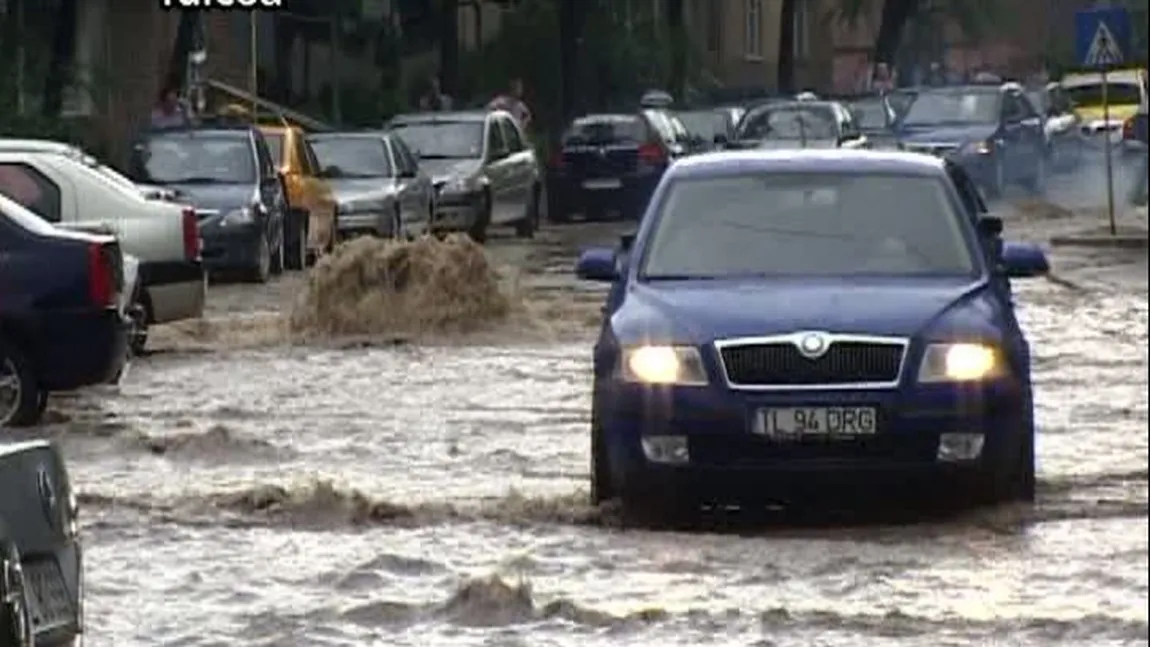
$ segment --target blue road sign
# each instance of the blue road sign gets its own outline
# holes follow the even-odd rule
[[[1076,16],[1076,47],[1078,63],[1085,68],[1105,69],[1121,65],[1130,59],[1132,40],[1132,27],[1129,13],[1123,8],[1112,7],[1077,11]]]

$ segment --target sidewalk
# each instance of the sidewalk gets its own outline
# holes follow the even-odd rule
[[[1003,210],[1008,229],[1014,229],[1009,223],[1018,222],[1029,238],[1039,237],[1036,241],[1056,246],[1120,249],[1148,249],[1150,245],[1150,221],[1146,206],[1133,208],[1124,205],[1116,208],[1116,233],[1111,233],[1107,208],[1069,209],[1054,204],[1037,201],[1020,201]]]

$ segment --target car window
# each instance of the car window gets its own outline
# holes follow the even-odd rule
[[[503,118],[498,119],[503,130],[502,134],[506,142],[508,151],[512,153],[521,152],[524,148],[524,144],[518,128],[511,119]]]
[[[315,155],[311,145],[307,140],[301,137],[300,141],[307,165],[309,169],[308,175],[313,176],[317,175],[322,168],[319,163]]]
[[[501,130],[497,125],[496,120],[490,120],[487,132],[486,151],[489,156],[506,152],[506,144]]]
[[[54,223],[60,222],[62,217],[62,196],[60,188],[49,178],[28,164],[7,162],[0,164],[0,193],[47,221]]]
[[[626,144],[637,144],[648,140],[647,125],[636,115],[594,115],[575,119],[562,136],[562,142],[564,146]]]
[[[752,140],[780,140],[833,139],[839,136],[838,117],[833,110],[824,105],[797,105],[768,106],[758,109],[746,116],[739,126],[738,138]]]
[[[9,221],[26,230],[36,234],[45,235],[54,235],[57,230],[44,219],[26,208],[18,202],[7,197],[0,192],[0,214]]]
[[[729,136],[729,118],[724,111],[712,110],[701,110],[697,111],[681,112],[677,114],[679,120],[691,135],[710,141],[717,135]]]
[[[280,165],[277,161],[274,162],[263,136],[257,136],[255,140],[256,144],[256,152],[259,168],[259,176],[261,179],[275,175]],[[276,160],[280,159],[277,156]]]
[[[453,122],[437,121],[429,122],[400,123],[392,125],[391,130],[402,139],[411,150],[418,152],[421,159],[477,159],[483,156],[484,132],[483,121],[463,121]]]
[[[320,166],[328,177],[337,178],[360,178],[393,177],[395,172],[381,137],[352,136],[350,137],[325,137],[312,140],[311,144]]]
[[[997,124],[1001,116],[1000,101],[1000,92],[996,89],[963,89],[959,88],[918,92],[901,119],[901,125],[911,127],[931,127],[976,124]]]
[[[265,133],[264,136],[270,158],[276,166],[281,166],[285,164],[284,152],[283,150],[285,138],[283,134],[276,133],[270,134]]]
[[[973,276],[977,266],[967,234],[965,220],[943,177],[817,173],[775,173],[676,180],[660,206],[641,268],[641,277],[647,280],[744,276],[847,276],[864,275]]]
[[[397,137],[394,137],[389,140],[391,144],[397,163],[401,163],[410,174],[417,174],[419,169],[419,161],[401,139]]]
[[[305,149],[305,145],[302,137],[296,135],[293,139],[293,143],[294,155],[301,167],[300,172],[306,176],[314,175],[314,170],[311,166]]]
[[[859,127],[869,130],[881,130],[888,126],[889,118],[886,105],[881,98],[854,101],[848,106]]]
[[[200,183],[240,184],[255,182],[257,175],[256,163],[252,155],[250,141],[246,133],[239,136],[232,134],[188,133],[184,132],[152,137],[136,149],[133,174],[142,181],[159,184]]]
[[[1110,81],[1105,88],[1108,102],[1112,105],[1136,105],[1142,103],[1142,90],[1138,83],[1125,83]],[[1064,89],[1075,104],[1082,106],[1099,106],[1103,104],[1103,84],[1099,82],[1071,86]]]

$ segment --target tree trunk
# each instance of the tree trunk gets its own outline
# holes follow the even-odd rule
[[[169,61],[167,75],[164,81],[164,85],[180,86],[184,85],[188,62],[188,57],[194,45],[197,22],[201,18],[196,11],[181,11],[177,29],[176,38]]]
[[[58,10],[53,37],[51,54],[44,88],[42,112],[45,117],[58,117],[63,107],[63,94],[71,79],[71,68],[75,58],[77,17],[77,0],[61,0]]]
[[[274,78],[270,84],[276,91],[270,99],[287,104],[293,102],[296,94],[293,59],[295,45],[298,39],[298,30],[289,17],[274,16],[274,35],[275,53]]]
[[[551,125],[557,133],[567,121],[573,117],[576,110],[576,97],[578,90],[577,74],[578,42],[581,29],[580,20],[582,3],[587,0],[560,0],[559,9],[560,87],[560,123]]]
[[[778,43],[777,82],[777,88],[780,93],[787,94],[795,94],[797,81],[795,53],[795,34],[794,30],[796,11],[796,0],[782,0],[782,4],[780,16],[780,31]]]
[[[671,45],[670,52],[670,82],[668,90],[677,101],[685,100],[688,50],[687,35],[684,23],[684,0],[666,0],[666,25]]]
[[[893,65],[901,42],[905,27],[919,9],[923,0],[884,0],[880,26],[876,39],[874,53],[874,61]]]
[[[459,76],[458,0],[441,0],[441,7],[439,37],[440,61],[440,80],[442,91],[458,101]]]

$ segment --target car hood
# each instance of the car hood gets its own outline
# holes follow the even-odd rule
[[[786,334],[804,330],[910,337],[933,325],[945,312],[948,321],[965,330],[986,325],[985,308],[975,307],[986,282],[964,278],[935,279],[878,278],[863,280],[810,280],[700,281],[636,284],[629,290],[625,304],[612,321],[620,338],[690,340],[701,345],[725,338]]]
[[[228,211],[253,204],[257,188],[252,184],[169,184],[163,186],[178,192],[182,201],[201,211]]]
[[[394,178],[351,178],[339,179],[328,179],[334,199],[338,202],[345,202],[351,200],[362,199],[381,198],[394,192],[396,188]]]
[[[986,125],[970,125],[968,126],[953,126],[924,128],[911,126],[903,128],[901,139],[904,143],[915,144],[950,144],[959,145],[971,141],[990,139],[995,134],[995,127]]]
[[[434,180],[436,184],[455,178],[469,176],[477,173],[481,165],[481,161],[470,159],[465,160],[455,159],[420,159],[420,169]]]

